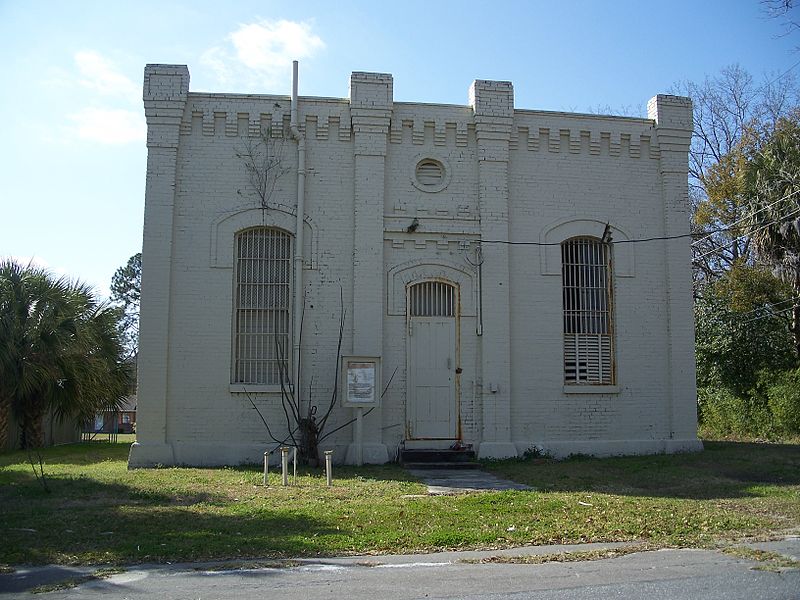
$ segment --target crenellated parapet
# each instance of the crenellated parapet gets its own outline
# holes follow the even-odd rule
[[[206,94],[189,94],[187,105],[181,122],[180,131],[182,135],[199,135],[207,137],[258,137],[261,131],[270,131],[271,137],[280,138],[289,136],[290,98],[285,96],[245,96]],[[300,98],[299,129],[311,138],[322,141],[333,140],[347,142],[351,140],[352,127],[348,102],[344,100],[305,99]]]
[[[372,126],[384,127],[388,118],[390,144],[457,148],[474,145],[478,128],[483,139],[508,140],[508,151],[660,160],[662,145],[676,143],[679,147],[685,144],[685,130],[678,119],[686,116],[684,100],[671,96],[658,96],[661,100],[661,119],[656,133],[655,118],[602,117],[591,115],[570,115],[558,112],[518,110],[482,105],[487,114],[475,113],[471,106],[398,103],[376,110],[376,104],[356,106],[346,99],[301,98],[298,127],[310,140],[351,143],[353,139],[354,123],[352,115],[357,112],[359,129],[366,132]],[[256,137],[265,129],[275,138],[288,136],[290,100],[287,96],[255,96],[188,93],[183,104],[178,104],[183,80],[180,76],[173,84],[168,96],[162,81],[156,80],[154,90],[162,89],[158,101],[159,117],[163,120],[171,106],[173,120],[180,113],[180,134],[208,137]],[[365,85],[371,86],[375,83],[370,79]],[[485,85],[505,82],[481,82]]]
[[[660,150],[657,137],[651,120],[620,117],[605,117],[593,119],[589,115],[571,118],[558,113],[551,113],[528,111],[517,111],[510,141],[510,150],[516,151],[541,152],[593,156],[605,156],[636,159],[644,158],[656,160],[660,158]]]
[[[474,124],[473,113],[469,107],[453,105],[428,105],[395,103],[391,118],[390,133],[390,144],[402,144],[419,145],[430,144],[441,147],[465,147],[469,145],[469,140],[474,138]]]

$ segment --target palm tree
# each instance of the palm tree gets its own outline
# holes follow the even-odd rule
[[[38,447],[44,444],[43,416],[50,410],[57,419],[87,419],[98,410],[119,404],[129,390],[131,377],[122,360],[124,354],[117,325],[119,318],[118,310],[99,301],[91,289],[84,284],[64,278],[55,279],[48,272],[30,265],[24,267],[12,261],[0,261],[0,446],[4,445],[8,431],[8,416],[13,415],[20,425],[22,447]]]
[[[750,196],[750,214],[746,225],[758,261],[769,266],[773,273],[791,286],[794,293],[794,301],[781,308],[792,315],[790,330],[794,335],[797,355],[800,359],[800,112],[796,112],[788,117],[778,120],[774,129],[761,139],[757,147],[751,151],[751,158],[745,173],[746,188]]]

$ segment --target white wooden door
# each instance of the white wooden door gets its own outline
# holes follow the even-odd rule
[[[408,354],[409,381],[408,396],[408,431],[410,439],[452,439],[456,438],[457,416],[455,385],[456,353],[456,319],[452,317],[411,317],[409,325]]]

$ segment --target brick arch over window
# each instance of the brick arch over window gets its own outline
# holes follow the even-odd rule
[[[612,278],[609,246],[596,238],[582,236],[568,239],[561,243],[561,260],[563,311],[564,385],[615,385],[612,296]]]
[[[234,325],[232,383],[252,385],[278,385],[287,372],[290,347],[292,256],[292,236],[284,230],[272,227],[253,227],[238,231],[235,235],[234,252]]]
[[[252,227],[270,227],[283,230],[294,236],[296,225],[296,208],[278,204],[267,210],[250,207],[240,207],[221,215],[212,222],[210,230],[210,250],[209,263],[212,268],[232,268],[234,264],[234,247],[232,241],[237,232]],[[318,264],[319,240],[319,227],[309,216],[304,215],[304,269],[316,269]]]
[[[476,309],[477,305],[476,296],[475,276],[463,266],[441,260],[432,263],[429,259],[416,259],[391,267],[387,273],[387,304],[388,314],[394,316],[405,316],[407,312],[407,286],[417,282],[431,280],[447,281],[458,287],[461,304],[460,316],[467,317],[476,316]]]
[[[543,244],[540,248],[541,270],[542,275],[556,276],[561,275],[561,251],[560,244],[566,240],[576,237],[592,237],[601,238],[606,225],[604,221],[588,218],[579,218],[571,217],[553,222],[542,229],[539,235],[539,242]],[[614,273],[615,277],[635,277],[635,250],[636,244],[628,243],[621,243],[613,245],[613,253]],[[613,241],[622,242],[630,239],[629,234],[614,223],[609,223],[610,231]]]

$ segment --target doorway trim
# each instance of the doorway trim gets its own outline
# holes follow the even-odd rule
[[[436,447],[462,439],[461,412],[461,349],[461,289],[458,283],[442,277],[429,277],[406,283],[406,370],[407,374],[406,397],[406,416],[405,439],[417,445],[421,444]],[[417,423],[417,397],[416,376],[413,370],[416,366],[412,354],[413,343],[412,339],[415,319],[426,319],[428,323],[436,323],[430,319],[452,319],[453,329],[451,406],[452,424],[447,436],[418,436],[414,430]]]

